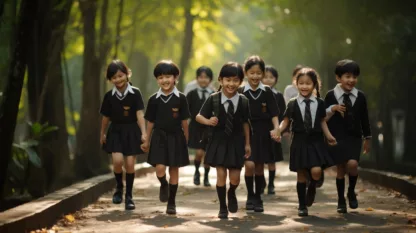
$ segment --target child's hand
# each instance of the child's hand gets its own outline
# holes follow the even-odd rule
[[[248,159],[251,155],[251,146],[250,145],[246,145],[245,148],[245,156],[244,154],[245,159]]]
[[[147,134],[146,133],[142,133],[141,140],[143,144],[147,139]]]
[[[100,139],[100,144],[102,145],[106,143],[106,135],[105,134],[101,134]]]
[[[279,129],[273,129],[275,130],[271,130],[270,133],[272,139],[276,141],[278,141],[278,138],[281,136],[280,133]]]
[[[370,152],[371,148],[371,142],[370,144],[371,140],[369,139],[365,139],[363,145],[364,150],[363,151],[364,154],[368,154]]]
[[[147,139],[144,143],[143,141],[143,145],[142,143],[140,146],[144,153],[145,152],[149,152],[149,142]]]
[[[216,126],[218,123],[218,118],[216,117],[211,117],[208,121],[208,125],[211,126]]]
[[[344,114],[346,110],[346,108],[344,104],[340,104],[338,105],[334,105],[331,109],[331,111],[335,113],[335,112],[339,112],[344,118]]]
[[[327,136],[327,141],[330,146],[335,146],[337,143],[336,139],[331,135],[328,137]]]

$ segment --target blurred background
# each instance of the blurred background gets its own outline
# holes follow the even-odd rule
[[[416,1],[409,0],[206,0],[0,0],[0,182],[1,188],[0,209],[4,210],[39,197],[77,181],[108,172],[109,158],[100,150],[99,139],[100,121],[99,108],[104,93],[111,88],[105,77],[106,66],[115,57],[126,62],[133,72],[132,83],[141,89],[145,100],[158,89],[152,73],[154,65],[161,59],[171,59],[180,66],[182,72],[178,88],[183,91],[186,83],[195,79],[195,70],[203,64],[212,68],[216,78],[222,64],[231,60],[242,63],[248,55],[257,54],[263,57],[267,64],[275,66],[280,74],[277,89],[283,92],[285,86],[291,84],[291,72],[297,64],[314,67],[321,75],[323,93],[335,86],[334,68],[337,61],[348,57],[360,63],[361,73],[357,87],[367,94],[373,134],[372,152],[362,157],[361,166],[411,175],[416,174],[416,111],[413,96],[416,90]]]

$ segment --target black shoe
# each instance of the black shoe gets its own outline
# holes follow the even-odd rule
[[[236,213],[238,210],[238,202],[234,191],[233,193],[232,191],[231,195],[229,190],[228,192],[228,208],[229,212],[234,213]]]
[[[274,185],[270,185],[269,183],[268,187],[268,191],[267,194],[270,195],[274,195],[275,193],[275,189]]]
[[[132,197],[128,196],[126,196],[125,199],[125,210],[133,210],[135,209],[135,205],[132,199]]]
[[[170,215],[175,215],[176,213],[176,205],[172,204],[168,204],[167,207],[166,213]]]
[[[206,187],[210,187],[211,185],[209,181],[209,179],[210,178],[206,177],[204,179],[204,186]]]
[[[162,185],[161,183],[160,189],[159,198],[161,202],[167,202],[168,200],[169,192],[169,188],[168,184]]]
[[[353,192],[348,192],[347,195],[349,202],[349,206],[351,209],[355,209],[358,208],[358,201],[356,197],[356,194]]]
[[[324,178],[325,180],[324,176],[324,172],[322,170],[321,177],[316,183],[316,187],[318,188],[322,187],[322,186],[324,182]]]
[[[247,197],[246,206],[246,210],[254,210],[254,200],[253,202],[254,197],[247,196],[249,197]]]
[[[200,175],[199,171],[196,171],[194,174],[194,184],[198,186],[199,184],[200,186]]]
[[[345,198],[344,200],[340,200],[338,201],[337,212],[340,213],[347,213],[347,208]]]
[[[218,213],[218,218],[223,219],[227,219],[228,217],[228,209],[226,208],[220,208],[219,215]]]
[[[299,208],[298,211],[298,216],[303,217],[309,216],[308,215],[308,210],[305,206],[305,208]]]
[[[315,199],[316,191],[316,187],[314,186],[309,186],[307,191],[306,198],[306,205],[309,207],[313,205]]]
[[[263,202],[260,197],[259,199],[255,200],[254,205],[254,211],[257,212],[264,212]]]
[[[123,193],[123,189],[117,189],[115,193],[114,192],[112,200],[114,204],[118,204],[122,203],[123,199],[122,197]]]

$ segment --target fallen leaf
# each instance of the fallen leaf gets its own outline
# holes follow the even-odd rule
[[[111,220],[107,220],[108,223],[112,223],[112,221]]]
[[[375,210],[371,207],[369,207],[364,210],[368,211],[373,211]]]
[[[71,222],[71,223],[75,221],[75,217],[73,215],[69,214],[70,215],[65,215],[65,219],[70,222]]]
[[[164,228],[168,228],[169,226],[167,224],[162,227]]]
[[[308,232],[309,231],[309,227],[306,227],[306,226],[302,228],[303,233],[304,232]]]
[[[412,218],[414,219],[408,219],[407,225],[408,224],[410,224],[415,225],[416,223],[416,218]]]
[[[364,192],[368,189],[364,188],[362,189],[360,189],[359,192]]]

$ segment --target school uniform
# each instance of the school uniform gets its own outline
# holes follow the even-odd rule
[[[279,118],[279,124],[283,119],[284,110],[286,109],[286,103],[283,94],[278,91],[274,88],[272,88],[272,90],[274,94],[279,111],[278,120]],[[282,161],[283,159],[283,153],[282,146],[281,142],[275,142],[274,140],[273,147],[273,151],[276,151],[276,153],[275,157],[276,161]]]
[[[322,119],[326,117],[325,103],[322,99],[312,96],[310,97],[310,118],[304,117],[309,115],[306,111],[307,105],[303,96],[298,95],[298,97],[291,99],[288,103],[287,108],[284,114],[284,117],[288,117],[291,122],[292,141],[290,148],[290,162],[289,166],[290,170],[295,172],[300,169],[309,169],[313,167],[320,167],[325,168],[333,165],[333,162],[328,153],[321,124]],[[309,126],[307,126],[308,119],[312,120],[311,121]]]
[[[244,96],[237,93],[231,98],[229,99],[221,92],[216,92],[210,96],[204,104],[200,111],[200,114],[209,120],[213,115],[214,109],[213,98],[219,98],[215,95],[220,95],[218,118],[218,124],[213,129],[212,138],[208,141],[206,149],[205,162],[206,163],[213,167],[221,166],[227,168],[235,168],[240,169],[244,166],[245,144],[245,140],[243,124],[249,122],[250,114],[248,106],[243,107],[243,100]],[[227,125],[227,115],[230,102],[230,100],[233,105],[234,114],[232,116],[232,120]],[[226,131],[226,130],[232,122],[232,132]]]
[[[143,152],[139,146],[142,144],[141,139],[142,133],[137,122],[138,121],[136,112],[144,109],[144,105],[141,93],[139,89],[128,84],[126,89],[123,94],[119,92],[116,87],[106,93],[103,100],[100,111],[102,115],[110,118],[111,123],[108,130],[105,144],[103,144],[103,149],[108,153],[118,152],[123,154],[125,156],[143,154]]]
[[[371,132],[368,114],[367,101],[363,92],[355,88],[354,87],[350,93],[346,93],[338,83],[334,89],[329,91],[325,98],[325,104],[327,109],[327,113],[330,118],[328,121],[328,127],[332,134],[337,139],[337,145],[329,147],[329,152],[336,164],[342,164],[348,162],[348,160],[354,160],[359,161],[361,153],[362,141],[363,138],[371,138]],[[331,109],[333,105],[344,104],[348,105],[349,101],[352,108],[348,108],[343,117],[339,112],[332,113]],[[344,102],[344,98],[348,95],[349,99]]]
[[[208,98],[212,92],[210,89],[206,88],[197,87],[197,88],[189,92],[186,96],[189,105],[189,109],[191,118],[189,125],[189,136],[188,147],[195,149],[206,149],[202,142],[202,138],[205,130],[207,127],[197,122],[195,119],[204,103]]]
[[[251,156],[248,160],[258,163],[271,163],[283,160],[282,154],[279,155],[277,150],[275,150],[276,142],[270,137],[270,131],[274,129],[271,119],[279,114],[279,110],[275,99],[274,94],[270,88],[260,83],[256,90],[252,90],[248,82],[242,89],[242,93],[249,99],[249,103],[251,116],[251,122],[253,130],[253,134],[251,140]]]
[[[160,90],[149,98],[148,105],[145,115],[145,119],[154,124],[151,139],[148,160],[147,162],[153,166],[157,164],[162,164],[167,166],[178,167],[189,165],[189,159],[186,139],[182,127],[182,121],[188,119],[190,116],[187,100],[184,94],[180,93],[176,87],[167,96]]]

